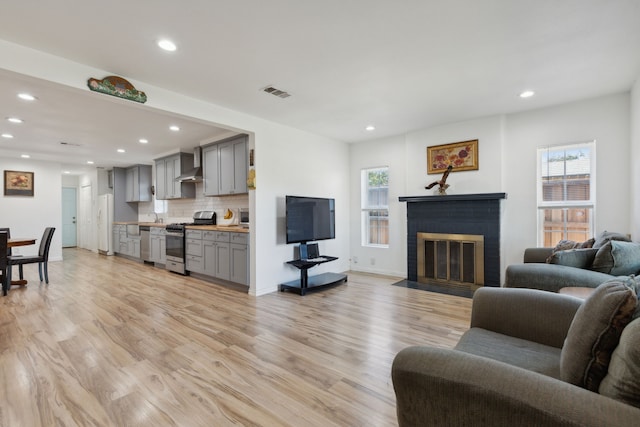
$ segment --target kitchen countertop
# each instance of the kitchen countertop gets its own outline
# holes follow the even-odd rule
[[[216,231],[224,231],[244,233],[249,233],[249,229],[241,226],[235,225],[227,225],[229,226],[221,225],[189,225],[184,228],[189,229],[201,230]],[[163,223],[145,222],[134,222],[113,222],[114,225],[137,225],[155,227],[160,227],[164,228],[167,224]]]
[[[224,231],[244,233],[249,233],[249,229],[236,225],[227,226],[219,225],[191,225],[186,227],[186,229],[204,230],[213,231]]]

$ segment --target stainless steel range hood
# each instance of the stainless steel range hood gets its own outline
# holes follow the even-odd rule
[[[202,182],[203,178],[202,174],[201,159],[201,147],[197,146],[194,150],[194,168],[185,172],[175,179],[176,181],[183,182]]]

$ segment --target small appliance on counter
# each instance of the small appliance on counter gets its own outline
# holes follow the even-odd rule
[[[240,208],[239,211],[239,223],[242,227],[247,228],[249,227],[249,210],[246,208]]]

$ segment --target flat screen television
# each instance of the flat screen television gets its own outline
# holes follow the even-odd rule
[[[288,244],[293,243],[304,243],[335,238],[335,200],[330,198],[323,198],[292,196],[286,195],[286,241]]]

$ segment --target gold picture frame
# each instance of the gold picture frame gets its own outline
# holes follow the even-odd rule
[[[427,147],[427,174],[435,174],[444,172],[450,164],[453,166],[452,172],[475,170],[479,170],[478,161],[478,139]]]
[[[4,170],[4,196],[21,196],[34,197],[34,172]]]

